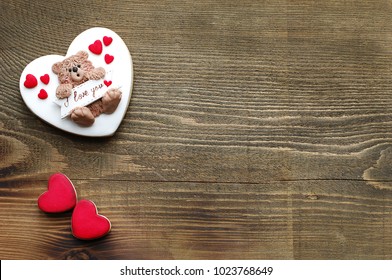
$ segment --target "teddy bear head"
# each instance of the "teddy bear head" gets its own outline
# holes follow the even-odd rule
[[[74,86],[81,84],[89,80],[89,74],[94,68],[93,64],[88,59],[88,53],[84,51],[80,51],[77,53],[67,58],[60,62],[55,63],[52,67],[53,72],[58,75],[59,80],[61,84],[71,84]]]

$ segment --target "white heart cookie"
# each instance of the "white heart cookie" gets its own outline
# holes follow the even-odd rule
[[[20,78],[20,91],[23,99],[27,106],[33,113],[46,122],[64,131],[83,136],[98,137],[109,136],[113,135],[119,126],[126,112],[130,102],[133,80],[133,70],[132,59],[128,49],[124,42],[116,33],[109,29],[98,27],[94,27],[83,32],[75,38],[69,47],[66,56],[54,55],[49,55],[40,57],[29,63],[23,71]],[[96,68],[103,67],[106,71],[111,73],[110,81],[105,81],[105,85],[109,87],[109,85],[120,87],[122,94],[121,100],[115,111],[111,114],[102,114],[96,118],[94,124],[88,127],[79,126],[68,117],[64,118],[61,117],[61,107],[57,104],[56,91],[59,84],[58,76],[52,72],[52,65],[63,60],[68,57],[77,53],[79,51],[85,51],[89,54],[88,58]],[[99,54],[94,49],[90,50],[89,46],[95,43],[98,39],[101,43],[103,51]]]

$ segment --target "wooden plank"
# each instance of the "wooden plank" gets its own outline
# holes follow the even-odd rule
[[[112,232],[104,239],[92,242],[81,242],[72,237],[70,227],[71,213],[56,215],[46,215],[36,207],[36,197],[46,189],[46,181],[29,181],[1,184],[0,218],[3,224],[0,241],[3,258],[57,259],[87,256],[100,259],[240,259],[244,258],[267,259],[317,258],[326,259],[391,258],[392,240],[391,208],[392,196],[389,191],[380,191],[361,183],[344,180],[326,181],[275,182],[266,184],[180,183],[173,182],[159,183],[111,181],[73,180],[80,199],[86,198],[95,201],[101,214],[105,215],[112,221]]]
[[[316,180],[355,180],[383,181],[381,188],[388,188],[388,183],[392,178],[388,171],[391,166],[390,148],[386,137],[384,144],[382,138],[367,149],[365,142],[363,148],[357,152],[338,154],[343,146],[336,146],[335,154],[333,153],[335,145],[329,146],[331,152],[300,151],[286,147],[273,147],[253,146],[251,142],[240,144],[228,143],[228,145],[218,143],[209,145],[192,142],[187,144],[178,142],[159,143],[138,141],[120,130],[112,139],[95,139],[93,143],[89,138],[71,137],[54,129],[36,119],[25,132],[19,132],[19,127],[12,121],[4,122],[3,134],[0,138],[3,147],[0,153],[5,160],[2,166],[2,181],[29,178],[47,180],[48,176],[55,172],[63,172],[75,179],[91,179],[135,181],[160,181],[258,183],[277,181]],[[313,149],[319,144],[315,143]],[[43,134],[42,130],[48,130]]]
[[[392,23],[390,17],[392,6],[386,1],[252,1],[117,1],[108,5],[101,3],[57,3],[36,1],[33,5],[20,0],[1,1],[0,34],[0,108],[0,259],[52,259],[75,258],[120,259],[391,259],[392,122],[391,69]],[[134,89],[130,107],[117,133],[112,138],[92,139],[65,134],[37,119],[24,105],[18,90],[19,76],[26,64],[41,55],[65,53],[69,44],[77,34],[94,25],[109,27],[123,38],[133,56],[135,75]],[[80,198],[94,199],[100,211],[111,219],[114,230],[106,238],[92,242],[80,242],[72,237],[69,230],[70,214],[45,215],[36,208],[36,198],[45,189],[48,176],[55,172],[64,172],[75,182]]]

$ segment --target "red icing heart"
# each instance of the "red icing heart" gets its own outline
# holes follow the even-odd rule
[[[43,100],[47,98],[48,97],[48,93],[45,91],[47,90],[41,89],[38,95],[39,98]]]
[[[112,84],[112,81],[110,81],[104,80],[104,84],[108,87]]]
[[[72,216],[71,222],[72,232],[73,236],[79,239],[86,240],[96,239],[104,236],[109,233],[111,228],[111,224],[109,220],[104,216],[98,214],[96,206],[92,201],[88,200],[80,200],[75,207]]]
[[[49,213],[58,213],[67,211],[72,209],[76,205],[77,197],[75,189],[72,183],[65,175],[60,173],[57,173],[52,175],[49,179],[48,184],[48,190],[39,196],[38,201],[38,207],[43,211]]]
[[[109,46],[112,42],[113,41],[112,37],[104,36],[103,38],[103,42],[105,46]]]
[[[106,54],[104,58],[106,63],[109,64],[114,60],[114,56],[107,54]]]
[[[40,77],[41,82],[47,85],[49,82],[50,78],[48,74],[46,74]]]
[[[27,74],[26,77],[26,81],[25,79],[24,86],[27,88],[35,88],[33,87],[37,86],[38,82],[35,76],[31,74]]]
[[[100,40],[96,40],[94,43],[89,45],[88,49],[93,53],[98,55],[102,53],[103,45],[102,47],[102,42]]]

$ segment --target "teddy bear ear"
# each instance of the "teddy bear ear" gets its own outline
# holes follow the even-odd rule
[[[53,63],[52,70],[55,74],[59,74],[61,71],[62,66],[62,62],[58,62],[54,64]]]
[[[88,53],[85,51],[80,51],[78,52],[77,52],[76,56],[82,58],[83,60],[87,60],[88,56]]]

